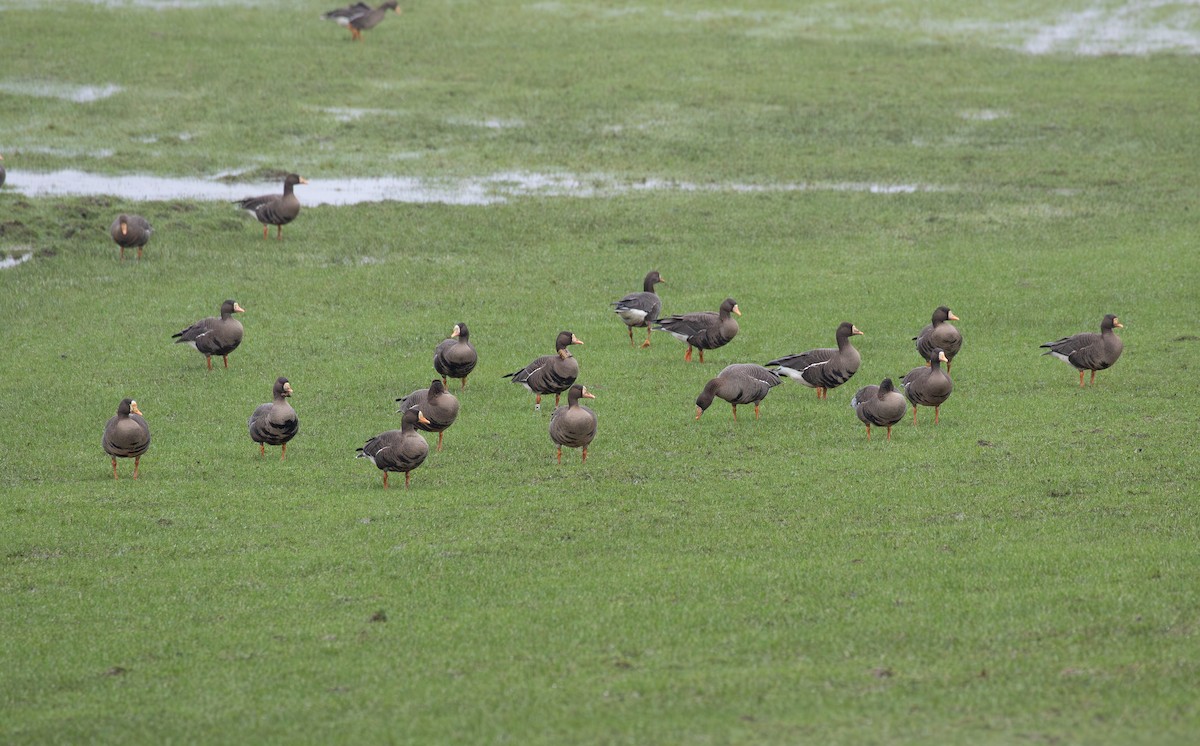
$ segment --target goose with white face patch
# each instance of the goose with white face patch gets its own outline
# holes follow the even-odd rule
[[[114,479],[119,479],[117,471],[117,458],[135,458],[133,478],[137,479],[139,475],[140,456],[148,450],[151,440],[149,427],[138,407],[137,402],[130,398],[125,398],[119,404],[115,415],[107,421],[102,438],[102,445],[106,453],[111,457]]]
[[[932,361],[933,349],[941,349],[946,356],[947,372],[951,369],[953,359],[961,348],[963,342],[961,332],[948,321],[960,319],[946,306],[939,306],[932,314],[931,323],[923,328],[916,337],[912,338],[921,357],[927,361]]]
[[[252,413],[248,421],[248,430],[252,441],[260,444],[260,456],[265,455],[265,445],[282,446],[280,461],[285,460],[287,443],[298,433],[299,426],[298,415],[287,400],[293,393],[293,389],[287,377],[278,377],[273,386],[273,402],[259,405]]]
[[[136,259],[141,260],[143,253],[143,248],[148,242],[153,231],[152,227],[146,219],[139,215],[129,215],[121,213],[110,226],[110,235],[115,243],[120,247],[119,259],[123,261],[125,248],[137,248]]]
[[[773,387],[778,385],[783,381],[778,374],[762,366],[754,364],[732,364],[723,369],[716,378],[709,380],[697,398],[695,419],[699,420],[703,413],[717,397],[725,400],[732,405],[733,420],[737,421],[736,408],[739,404],[754,404],[755,418],[759,418],[759,406]]]
[[[504,376],[521,385],[531,392],[535,393],[535,411],[540,411],[540,401],[543,394],[555,394],[555,406],[559,404],[561,393],[567,391],[579,376],[579,366],[569,348],[573,344],[584,344],[571,331],[562,331],[556,337],[556,354],[541,356],[522,369]]]
[[[827,398],[828,390],[840,386],[851,378],[859,368],[862,356],[850,342],[851,336],[864,334],[850,322],[842,322],[835,332],[837,348],[818,348],[801,353],[785,356],[768,362],[766,366],[778,366],[776,371],[816,390],[819,399]]]
[[[1043,355],[1051,355],[1071,365],[1079,371],[1080,387],[1084,386],[1084,371],[1091,371],[1090,383],[1094,385],[1096,372],[1112,367],[1120,357],[1123,351],[1123,341],[1114,333],[1114,328],[1124,328],[1115,315],[1109,313],[1102,318],[1100,334],[1088,332],[1073,335],[1040,346],[1049,350]]]
[[[647,328],[646,338],[641,346],[645,348],[650,346],[651,329],[661,311],[661,300],[655,292],[655,285],[665,282],[658,271],[651,271],[644,278],[643,291],[628,294],[612,304],[615,310],[627,327],[631,346],[636,346],[633,337],[634,327]]]
[[[308,184],[307,180],[294,173],[286,175],[283,181],[283,193],[244,198],[233,202],[253,215],[263,226],[263,238],[268,239],[269,226],[277,226],[277,239],[281,240],[282,226],[292,222],[299,214],[301,205],[294,193],[294,186]]]
[[[911,370],[902,381],[905,396],[913,406],[913,424],[917,425],[917,411],[920,406],[931,406],[935,408],[935,426],[939,421],[940,405],[948,399],[953,389],[953,383],[948,373],[941,369],[941,363],[948,362],[943,350],[934,349],[929,367],[921,367]]]
[[[447,384],[447,378],[461,378],[460,391],[465,390],[467,378],[477,365],[477,352],[469,340],[469,329],[463,321],[454,326],[449,338],[438,344],[434,351],[433,364],[436,371],[442,378],[442,383]]]
[[[734,298],[726,298],[717,312],[696,312],[679,315],[673,315],[663,319],[656,324],[655,331],[665,331],[688,345],[684,360],[689,363],[692,359],[692,347],[699,349],[699,362],[704,363],[704,350],[722,347],[729,342],[737,335],[739,328],[738,322],[732,316],[742,314]]]
[[[428,455],[429,446],[416,429],[419,424],[430,424],[418,408],[411,408],[403,412],[401,429],[387,431],[370,439],[358,451],[356,458],[365,458],[383,472],[383,485],[385,489],[389,487],[388,480],[389,472],[401,472],[405,474],[405,489],[409,487],[411,472],[422,464]]]
[[[231,299],[222,303],[219,317],[207,317],[196,322],[173,336],[177,343],[186,343],[205,356],[208,370],[212,370],[211,356],[216,355],[222,356],[225,368],[229,368],[227,356],[239,346],[243,338],[244,330],[240,321],[233,317],[233,313],[242,313],[246,310],[235,301]]]
[[[549,436],[557,446],[557,462],[561,465],[562,447],[582,448],[581,463],[586,463],[589,445],[593,440],[597,431],[597,417],[594,411],[580,404],[580,398],[596,399],[584,386],[575,383],[568,391],[568,402],[566,406],[558,406],[552,413],[549,428]]]
[[[419,389],[405,396],[396,399],[400,404],[399,412],[414,408],[420,409],[426,420],[415,425],[418,430],[438,433],[437,452],[442,450],[444,431],[450,427],[456,420],[460,407],[458,399],[448,392],[441,380],[434,379],[428,388]]]

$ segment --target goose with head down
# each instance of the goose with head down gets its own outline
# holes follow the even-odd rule
[[[353,41],[362,41],[362,31],[372,29],[384,20],[388,11],[393,11],[397,14],[401,14],[402,10],[397,7],[399,3],[394,0],[389,0],[374,9],[362,2],[358,2],[352,5],[330,11],[322,15],[324,19],[331,20],[348,29],[351,33]]]
[[[140,456],[148,450],[151,438],[149,428],[138,407],[137,402],[130,398],[125,398],[119,404],[115,415],[107,421],[102,438],[102,445],[106,453],[111,457],[114,479],[118,479],[117,466],[117,458],[135,458],[135,465],[133,475],[134,480],[139,477]]]
[[[704,350],[722,347],[735,337],[739,329],[738,322],[732,317],[742,315],[739,306],[732,298],[726,298],[717,312],[697,312],[670,316],[658,321],[655,330],[667,332],[688,345],[684,360],[688,362],[692,361],[692,347],[699,349],[699,362],[704,363]]]
[[[695,419],[699,420],[703,413],[717,397],[725,400],[732,405],[733,420],[737,420],[736,409],[739,404],[753,404],[756,420],[760,413],[759,406],[773,387],[780,384],[782,380],[778,374],[762,366],[754,364],[732,364],[723,369],[716,378],[709,380],[697,398]]]
[[[139,215],[121,213],[110,226],[110,235],[115,243],[120,247],[119,259],[123,261],[125,248],[137,248],[136,259],[141,260],[143,253],[143,248],[148,242],[153,231],[152,227],[146,219]]]
[[[647,328],[646,340],[640,345],[645,348],[650,346],[651,329],[656,322],[661,311],[661,300],[655,292],[655,285],[665,282],[658,271],[651,271],[644,278],[642,292],[630,293],[612,304],[615,311],[626,325],[632,347],[636,346],[633,337],[634,327]]]
[[[1115,328],[1124,328],[1116,315],[1108,314],[1103,317],[1100,327],[1100,333],[1085,332],[1040,345],[1049,350],[1043,355],[1051,355],[1071,365],[1079,371],[1080,387],[1084,386],[1084,371],[1091,371],[1090,383],[1094,385],[1095,375],[1097,371],[1112,367],[1120,357],[1123,351],[1123,340],[1113,332]]]
[[[850,322],[842,322],[835,332],[837,348],[817,348],[802,353],[785,356],[768,362],[766,366],[777,366],[777,372],[800,382],[816,390],[818,398],[827,398],[828,390],[840,386],[851,378],[859,368],[861,361],[860,353],[850,342],[851,336],[864,334]]]
[[[539,357],[522,369],[504,376],[521,385],[535,394],[535,411],[540,410],[540,401],[543,394],[554,394],[556,407],[559,403],[561,393],[567,391],[579,375],[579,365],[569,349],[571,345],[584,343],[569,331],[562,331],[556,337],[556,354]]]

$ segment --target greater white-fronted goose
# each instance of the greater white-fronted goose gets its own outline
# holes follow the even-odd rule
[[[269,226],[277,226],[277,239],[281,240],[282,226],[291,222],[298,216],[301,208],[300,202],[294,193],[294,186],[302,184],[309,184],[307,180],[294,173],[286,176],[283,181],[283,193],[250,197],[235,201],[239,206],[254,215],[257,220],[264,225],[263,234],[264,239],[268,238]]]
[[[120,247],[120,261],[124,259],[124,252],[126,248],[136,248],[138,261],[142,258],[143,248],[148,242],[153,231],[152,227],[146,219],[138,215],[129,215],[122,213],[114,221],[110,227],[110,234],[115,243]]]
[[[427,443],[416,429],[420,424],[430,424],[419,409],[411,408],[403,412],[400,430],[389,430],[367,441],[358,451],[356,458],[367,458],[379,469],[384,472],[383,479],[384,488],[388,488],[388,472],[403,472],[405,476],[405,486],[407,490],[409,484],[411,471],[421,465],[428,455],[429,448]]]
[[[559,406],[553,411],[549,426],[549,436],[557,446],[557,462],[561,464],[562,447],[582,448],[581,464],[586,462],[588,445],[592,442],[597,431],[597,417],[593,410],[580,404],[580,398],[595,399],[594,395],[589,392],[585,386],[574,384],[568,391],[568,402],[566,406]]]
[[[1096,371],[1107,369],[1116,363],[1123,351],[1123,341],[1114,333],[1114,328],[1123,328],[1116,315],[1108,314],[1103,317],[1099,334],[1090,332],[1080,333],[1041,345],[1042,348],[1050,348],[1043,355],[1051,355],[1071,365],[1079,371],[1080,386],[1084,386],[1084,371],[1091,371],[1090,382],[1094,385]]]
[[[665,282],[658,271],[651,271],[644,278],[643,291],[629,294],[612,304],[615,310],[627,327],[631,346],[635,346],[632,330],[636,327],[644,327],[647,331],[646,339],[642,344],[643,348],[651,346],[650,338],[652,325],[657,322],[661,307],[661,298],[653,291],[656,284]]]
[[[917,425],[917,414],[918,406],[931,406],[935,408],[935,425],[939,420],[940,404],[947,400],[953,390],[953,383],[948,373],[941,369],[941,363],[948,361],[942,350],[936,349],[932,351],[930,367],[920,367],[912,370],[901,380],[905,395],[913,407],[913,424]]]
[[[948,322],[952,320],[960,320],[957,316],[953,314],[947,306],[940,306],[933,312],[931,323],[923,328],[916,337],[911,338],[915,341],[917,351],[925,361],[931,361],[934,349],[941,349],[945,355],[947,372],[951,370],[952,362],[962,345],[962,337],[960,331]]]
[[[851,405],[854,409],[858,418],[866,425],[867,439],[870,442],[872,425],[886,427],[889,442],[892,426],[902,420],[907,410],[907,404],[903,395],[895,389],[893,381],[890,377],[883,379],[879,385],[870,385],[859,389],[851,400]]]
[[[440,342],[435,349],[433,360],[434,367],[438,374],[442,376],[443,384],[447,383],[447,378],[456,378],[461,379],[460,391],[465,389],[467,378],[477,365],[477,352],[469,340],[469,329],[463,321],[454,326],[449,339]]]
[[[851,336],[864,334],[850,322],[842,322],[835,332],[837,348],[820,348],[782,357],[768,362],[767,366],[778,366],[778,372],[815,389],[819,399],[827,398],[828,390],[840,386],[851,378],[860,366],[861,355],[850,342]]]
[[[241,313],[245,311],[235,300],[227,300],[220,306],[220,317],[207,317],[198,321],[173,336],[177,343],[187,343],[205,356],[208,370],[212,370],[211,356],[220,354],[224,361],[224,366],[228,368],[228,355],[238,347],[242,341],[244,330],[240,321],[233,317],[233,313]]]
[[[732,298],[727,298],[721,305],[718,312],[696,312],[666,317],[658,322],[655,330],[667,332],[688,345],[685,361],[690,362],[692,358],[692,347],[699,349],[699,361],[704,363],[704,350],[718,348],[730,342],[737,335],[739,327],[732,315],[741,315],[738,305]]]
[[[569,389],[579,375],[579,366],[569,348],[573,344],[584,344],[571,331],[562,331],[556,337],[556,354],[541,356],[519,371],[502,376],[524,386],[528,390],[536,394],[535,411],[540,410],[540,401],[543,394],[556,394],[555,405],[559,404],[561,393]]]
[[[265,454],[265,445],[282,445],[281,461],[285,459],[287,443],[298,433],[299,426],[298,415],[287,400],[293,393],[293,389],[288,379],[284,377],[278,377],[273,386],[273,402],[260,405],[254,410],[248,421],[248,428],[251,440],[260,444],[260,456]]]
[[[361,42],[362,36],[361,31],[372,29],[384,19],[389,9],[400,15],[402,11],[397,7],[398,3],[393,0],[389,0],[375,9],[361,2],[325,13],[322,17],[327,20],[331,20],[350,30],[353,40]]]
[[[399,412],[414,408],[420,409],[426,420],[417,424],[417,429],[438,434],[437,450],[441,452],[444,431],[453,424],[457,417],[460,405],[456,397],[449,393],[441,380],[433,379],[429,387],[417,390],[405,396],[396,399],[400,404]]]
[[[753,404],[756,420],[759,416],[759,405],[767,396],[771,388],[781,383],[781,379],[777,373],[757,364],[732,364],[723,369],[716,378],[709,380],[696,400],[696,410],[695,419],[699,420],[703,413],[712,403],[715,397],[719,397],[732,404],[733,418],[737,421],[736,408],[738,404]]]
[[[149,428],[138,407],[137,402],[130,398],[125,398],[119,404],[115,415],[107,421],[103,434],[102,443],[105,452],[111,457],[114,479],[118,479],[117,466],[117,458],[135,458],[133,478],[137,479],[139,475],[140,456],[148,450],[151,438]]]

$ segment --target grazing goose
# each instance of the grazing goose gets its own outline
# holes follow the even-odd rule
[[[115,416],[108,420],[103,433],[102,444],[105,451],[111,458],[114,479],[118,479],[117,466],[117,458],[135,458],[133,478],[137,479],[139,475],[140,456],[146,452],[150,444],[151,437],[149,428],[138,407],[137,402],[129,398],[125,398],[119,404]]]
[[[568,402],[566,406],[559,406],[553,411],[549,426],[549,436],[557,446],[557,462],[561,464],[562,447],[582,448],[582,456],[581,463],[586,463],[588,446],[594,438],[597,430],[597,417],[593,410],[580,404],[580,398],[595,399],[594,395],[589,392],[585,386],[574,384],[568,391]]]
[[[401,430],[389,430],[367,441],[358,451],[356,458],[367,458],[379,469],[384,472],[383,481],[384,488],[388,488],[388,472],[403,472],[405,476],[405,486],[407,490],[409,484],[411,471],[421,465],[428,455],[429,446],[416,429],[419,424],[428,424],[428,421],[418,409],[413,408],[403,411]]]
[[[658,271],[651,271],[644,278],[643,291],[629,294],[612,304],[616,312],[627,326],[631,346],[635,346],[632,330],[636,327],[643,327],[647,329],[646,340],[641,344],[643,348],[649,347],[652,325],[656,323],[661,309],[661,300],[654,290],[656,284],[665,282]]]
[[[211,356],[220,354],[224,361],[224,366],[228,368],[228,355],[240,345],[244,331],[241,322],[234,318],[232,314],[246,311],[233,300],[225,300],[220,308],[220,317],[208,317],[194,323],[172,337],[176,339],[176,343],[186,343],[205,355],[208,369],[212,370]]]
[[[277,226],[277,239],[281,240],[282,226],[291,222],[298,216],[301,206],[299,200],[294,194],[294,186],[302,184],[309,184],[307,180],[294,173],[286,176],[283,181],[283,193],[250,197],[235,201],[240,207],[253,214],[264,227],[263,232],[264,239],[268,238],[269,226]]]
[[[887,440],[890,440],[891,428],[905,416],[907,409],[907,404],[903,395],[896,390],[892,378],[883,378],[879,385],[870,385],[859,389],[851,400],[851,404],[860,420],[866,425],[867,441],[871,440],[871,426],[885,426],[887,430]]]
[[[759,405],[767,396],[771,388],[781,383],[781,379],[777,373],[757,364],[732,364],[723,369],[717,376],[708,382],[696,400],[696,412],[695,419],[699,420],[704,411],[711,405],[715,397],[719,397],[729,402],[732,406],[734,420],[737,421],[736,408],[738,404],[754,404],[755,418],[759,419]]]
[[[935,425],[938,421],[940,404],[945,402],[952,392],[953,384],[950,376],[939,366],[948,359],[942,350],[934,349],[932,355],[930,367],[922,367],[911,370],[901,382],[906,396],[913,406],[913,424],[917,425],[917,410],[919,405],[935,407]]]
[[[1040,346],[1049,350],[1043,355],[1051,355],[1070,364],[1079,371],[1080,387],[1084,386],[1084,372],[1090,370],[1091,374],[1090,382],[1094,385],[1096,371],[1107,369],[1116,363],[1123,351],[1123,341],[1114,333],[1114,328],[1124,328],[1115,315],[1108,314],[1103,317],[1099,334],[1087,332],[1060,339]]]
[[[420,422],[415,426],[420,430],[438,433],[437,451],[441,452],[444,431],[454,423],[459,411],[459,403],[456,397],[449,393],[441,380],[434,379],[428,388],[420,389],[395,400],[401,403],[398,413],[415,407],[421,411],[425,418],[425,422]]]
[[[142,258],[143,248],[148,242],[153,230],[146,219],[138,215],[129,215],[122,213],[114,221],[110,227],[110,234],[112,238],[120,248],[120,261],[124,259],[124,252],[126,248],[137,248],[137,260]]]
[[[940,306],[933,312],[931,323],[923,328],[916,337],[911,338],[915,341],[917,351],[925,361],[930,361],[934,349],[940,349],[945,353],[947,361],[947,372],[951,370],[952,362],[962,345],[962,336],[958,329],[947,321],[960,319],[945,306]]]
[[[730,314],[741,316],[740,310],[733,298],[727,298],[721,305],[718,312],[697,312],[670,316],[657,322],[655,330],[667,332],[688,345],[685,361],[690,362],[692,358],[692,347],[699,348],[699,362],[704,363],[704,349],[717,349],[729,342],[737,335],[739,327],[737,321]]]
[[[438,344],[435,350],[433,360],[434,368],[442,377],[443,385],[448,377],[461,379],[460,391],[465,389],[467,377],[474,369],[477,363],[477,352],[469,340],[469,329],[463,321],[455,325],[449,338]]]
[[[282,445],[281,460],[285,460],[287,443],[297,434],[299,427],[297,414],[286,399],[294,394],[288,378],[278,377],[273,386],[273,402],[260,405],[254,410],[248,421],[248,428],[251,440],[260,444],[260,456],[265,455],[265,445]]]
[[[393,0],[389,0],[373,10],[366,3],[358,2],[352,5],[327,12],[322,17],[327,20],[331,20],[350,30],[352,36],[352,40],[361,41],[362,37],[361,31],[372,29],[385,18],[387,11],[392,10],[399,15],[402,11],[397,7],[398,3]]]
[[[569,331],[563,331],[558,334],[556,341],[556,354],[539,357],[521,370],[502,376],[522,385],[536,395],[534,411],[540,411],[540,401],[543,394],[556,394],[555,405],[559,404],[561,393],[569,389],[578,376],[579,366],[569,349],[570,345],[584,343]]]
[[[828,390],[837,387],[849,380],[858,369],[861,361],[860,353],[850,344],[850,337],[864,334],[850,322],[842,322],[836,330],[837,348],[820,348],[779,358],[768,362],[767,366],[778,366],[778,372],[815,389],[819,399],[827,398]]]

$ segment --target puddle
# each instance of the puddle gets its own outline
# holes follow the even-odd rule
[[[0,83],[0,91],[10,94],[46,98],[54,98],[79,103],[91,103],[111,96],[122,91],[122,87],[114,84],[107,84],[95,86],[91,85],[80,86],[61,83],[6,81]]]
[[[24,253],[24,254],[8,256],[0,260],[0,270],[11,269],[31,259],[33,255],[32,253]]]
[[[488,205],[523,197],[606,198],[639,192],[766,193],[819,191],[856,192],[886,195],[957,191],[950,187],[912,183],[820,182],[753,184],[732,182],[702,183],[661,179],[625,180],[602,174],[504,172],[481,177],[451,180],[410,177],[354,178],[310,178],[310,183],[295,190],[304,205],[348,205],[372,202],[437,203],[457,205]],[[231,201],[254,195],[281,192],[280,183],[229,184],[219,180],[221,175],[204,178],[178,178],[137,175],[113,176],[70,170],[45,173],[9,172],[7,188],[30,197],[51,196],[111,196],[130,201],[169,200],[210,200]]]

